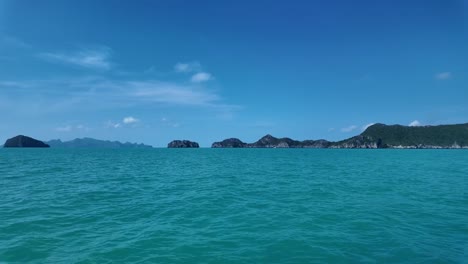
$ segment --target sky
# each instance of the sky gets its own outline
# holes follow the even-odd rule
[[[246,142],[253,142],[266,134],[297,139],[318,139],[339,140],[359,134],[370,124],[436,125],[468,122],[468,1],[463,0],[311,1],[179,1],[97,1],[91,0],[69,1],[44,1],[0,0],[0,141],[21,134],[44,140],[57,139],[67,140],[84,137],[144,143],[163,148],[172,139],[190,139],[208,148],[212,142],[235,136]]]

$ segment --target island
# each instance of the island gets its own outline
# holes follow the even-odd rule
[[[143,144],[132,143],[128,142],[124,143],[117,141],[101,140],[90,138],[78,138],[73,140],[67,141],[62,141],[59,139],[52,140],[45,142],[53,148],[95,148],[118,149],[122,148],[129,149],[127,148],[135,149],[145,149],[152,148],[152,146]]]
[[[211,148],[330,148],[341,149],[346,148],[375,149],[392,148],[397,149],[401,148],[408,149],[468,149],[468,123],[447,125],[419,126],[387,125],[379,123],[370,126],[360,134],[340,141],[328,141],[324,139],[312,140],[296,140],[286,137],[278,138],[268,134],[253,143],[246,143],[237,138],[228,138],[221,141],[212,143]],[[44,142],[33,138],[22,135],[17,136],[9,139],[4,143],[4,148],[114,148],[152,148],[152,146],[128,142],[124,143],[117,141],[100,140],[89,138],[74,139],[70,141],[52,140]],[[199,143],[187,140],[174,140],[167,144],[167,148],[199,148]]]
[[[243,148],[247,146],[247,143],[242,142],[242,141],[237,138],[228,138],[230,139],[226,139],[220,142],[215,142],[212,144],[212,148]]]
[[[318,140],[309,140],[299,141],[288,138],[277,138],[269,134],[253,143],[246,143],[236,138],[232,138],[226,139],[220,142],[215,142],[212,144],[212,148],[324,148],[329,146],[330,142],[322,139]]]
[[[199,144],[197,142],[193,142],[188,140],[174,140],[170,142],[167,147],[170,148],[199,148]]]
[[[214,142],[211,147],[214,148],[365,148],[369,149],[386,148],[432,149],[439,148],[449,149],[468,148],[468,123],[463,124],[428,126],[409,126],[395,125],[375,124],[369,127],[361,134],[341,141],[333,142],[322,139],[318,140],[308,140],[300,141],[287,138],[277,138],[269,134],[252,143],[246,143],[236,138],[231,138],[218,142]]]
[[[19,135],[14,137],[7,140],[6,141],[3,147],[6,148],[49,148],[50,146],[39,140],[27,136],[21,135]]]

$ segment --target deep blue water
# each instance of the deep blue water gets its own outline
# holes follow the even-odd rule
[[[289,149],[185,149],[105,150],[15,149],[0,149],[0,263],[316,263],[463,263],[468,261],[468,150],[375,150]]]

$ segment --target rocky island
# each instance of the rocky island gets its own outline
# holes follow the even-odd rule
[[[375,124],[369,127],[361,134],[341,141],[333,142],[321,139],[319,140],[308,140],[300,141],[287,138],[277,138],[270,135],[265,136],[253,143],[245,143],[236,138],[232,138],[213,143],[211,148],[419,148],[417,149],[426,148],[446,148],[450,149],[455,148],[468,148],[468,123],[464,124],[427,126],[420,126],[416,127],[396,125]]]
[[[39,140],[37,140],[33,138],[22,135],[18,135],[18,136],[11,138],[7,140],[6,141],[3,147],[6,148],[49,148],[50,146]]]
[[[61,141],[60,139],[52,140],[45,142],[53,148],[104,148],[109,149],[132,148],[132,149],[136,148],[140,149],[141,148],[152,148],[152,146],[143,144],[132,143],[128,142],[124,143],[117,141],[101,140],[90,138],[78,138],[73,140],[67,141]]]
[[[243,142],[240,140],[236,138],[228,138],[230,139],[226,139],[220,142],[215,142],[212,144],[212,148],[243,148],[247,146],[248,144]]]
[[[215,142],[212,144],[212,148],[325,148],[329,146],[330,142],[322,139],[320,140],[309,140],[299,141],[288,138],[277,138],[269,134],[253,143],[246,143],[236,138],[232,138],[224,140],[219,142]]]
[[[468,148],[468,123],[463,124],[428,126],[419,126],[415,127],[409,126],[395,125],[375,124],[367,128],[364,132],[359,135],[342,141],[336,142],[331,145],[332,148],[400,148],[425,149],[443,148],[447,149],[458,148]]]
[[[188,140],[174,140],[170,142],[167,147],[170,148],[199,148],[199,144],[197,142],[193,142]]]

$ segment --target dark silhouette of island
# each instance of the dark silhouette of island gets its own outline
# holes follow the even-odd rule
[[[7,140],[6,141],[3,147],[6,148],[49,148],[50,146],[39,140],[37,140],[33,138],[22,135],[19,135],[14,137]]]
[[[146,148],[152,148],[152,146],[143,144],[131,143],[128,142],[124,143],[117,141],[101,140],[90,138],[78,138],[73,140],[67,141],[62,141],[58,139],[45,142],[53,148],[108,148],[112,149],[127,148],[139,148],[137,149]]]
[[[288,138],[277,138],[272,136],[268,134],[260,139],[254,143],[246,143],[236,138],[232,138],[224,140],[220,142],[215,142],[212,144],[212,148],[326,148],[332,143],[323,139],[319,140],[309,140],[299,141]]]
[[[193,142],[188,140],[174,140],[170,142],[167,147],[170,148],[199,148],[199,144],[197,142]]]
[[[365,131],[358,135],[344,140],[334,142],[322,139],[316,140],[306,140],[300,141],[285,137],[283,138],[277,138],[269,134],[252,143],[246,143],[236,138],[229,138],[219,142],[214,142],[211,147],[214,148],[370,148],[374,149],[379,148],[400,148],[437,149],[441,148],[448,149],[457,149],[461,148],[468,149],[468,123],[462,124],[427,126],[409,126],[395,125],[375,124],[368,127]],[[142,144],[130,143],[122,143],[118,141],[99,140],[90,138],[75,139],[70,141],[53,140],[44,142],[22,135],[8,139],[4,144],[4,148],[109,148],[117,149],[118,148],[152,148],[152,146]],[[169,148],[199,148],[199,143],[187,140],[173,140],[166,146]]]
[[[218,142],[212,143],[212,148],[431,148],[468,148],[468,123],[463,124],[428,126],[419,126],[415,127],[396,125],[375,124],[369,127],[361,134],[341,141],[333,142],[321,139],[319,140],[309,140],[299,141],[288,138],[277,138],[270,135],[265,136],[253,143],[246,143],[236,138],[231,138]]]

